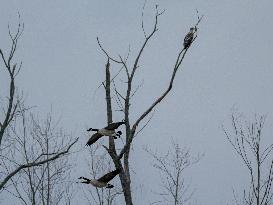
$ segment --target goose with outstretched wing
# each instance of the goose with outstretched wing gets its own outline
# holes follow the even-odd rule
[[[96,133],[91,136],[86,145],[90,146],[103,136],[107,136],[114,137],[116,140],[117,136],[120,137],[122,133],[121,131],[117,131],[116,133],[115,129],[116,129],[121,125],[126,123],[123,121],[120,122],[110,123],[109,125],[101,129],[98,129],[90,128],[86,131],[96,131]]]
[[[110,172],[101,177],[102,178],[96,179],[90,179],[83,177],[79,177],[79,179],[84,180],[79,182],[81,183],[90,184],[96,187],[101,188],[105,187],[106,188],[113,188],[114,186],[114,185],[107,183],[110,181],[117,175],[120,173],[120,170],[118,169],[115,170]]]

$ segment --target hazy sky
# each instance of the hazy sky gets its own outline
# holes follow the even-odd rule
[[[220,125],[230,123],[229,116],[234,105],[249,116],[256,112],[268,115],[265,129],[272,131],[273,125],[272,105],[273,101],[273,60],[272,56],[273,46],[273,29],[272,25],[273,13],[273,1],[221,0],[190,0],[156,1],[148,0],[144,18],[147,31],[152,29],[155,3],[167,11],[160,18],[158,31],[145,50],[135,82],[135,87],[143,81],[143,86],[134,99],[132,107],[132,118],[136,117],[166,88],[177,53],[181,47],[184,36],[197,20],[195,8],[205,16],[199,27],[198,38],[188,53],[176,77],[173,90],[167,98],[157,107],[152,120],[148,127],[136,138],[131,160],[134,173],[132,173],[135,204],[147,204],[159,198],[151,192],[159,187],[157,171],[151,166],[151,159],[143,150],[143,145],[163,153],[167,151],[166,144],[170,144],[172,137],[182,145],[190,146],[193,153],[204,152],[205,156],[202,161],[187,172],[187,178],[196,190],[193,198],[202,205],[225,204],[232,201],[232,187],[240,191],[247,179],[246,170],[225,138]],[[104,46],[114,56],[125,55],[130,44],[132,53],[130,64],[144,39],[141,27],[141,11],[144,1],[68,0],[49,1],[33,0],[26,1],[18,0],[1,0],[0,15],[0,48],[5,49],[9,47],[7,23],[16,28],[18,11],[25,24],[25,29],[16,54],[18,60],[23,60],[23,68],[16,84],[25,92],[29,105],[37,105],[36,111],[40,111],[41,117],[52,108],[56,116],[61,116],[63,126],[81,138],[78,146],[83,146],[87,138],[85,130],[88,126],[105,126],[106,119],[103,88],[97,89],[104,77],[105,57],[99,49],[95,38],[99,36]],[[7,88],[6,76],[0,75],[1,97]],[[123,118],[118,112],[113,117],[115,121]],[[79,174],[89,172],[78,167]],[[120,67],[113,65],[112,70],[117,71]]]

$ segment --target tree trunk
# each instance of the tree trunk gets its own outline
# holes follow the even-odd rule
[[[122,187],[126,205],[133,205],[131,193],[130,181],[129,170],[129,151],[125,153],[124,158],[124,169],[121,162],[122,161],[118,157],[115,146],[114,139],[111,137],[109,137],[109,147],[108,152],[111,157],[113,160],[116,169],[120,169],[121,171],[119,175]],[[106,98],[107,114],[107,118],[108,124],[112,122],[112,114],[111,93],[111,84],[110,67],[109,58],[106,65],[106,85],[105,83]]]

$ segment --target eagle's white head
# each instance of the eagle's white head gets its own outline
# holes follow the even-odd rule
[[[195,32],[196,28],[195,27],[191,27],[190,30],[191,33]]]

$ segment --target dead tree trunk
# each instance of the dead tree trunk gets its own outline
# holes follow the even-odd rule
[[[121,161],[118,157],[115,146],[114,139],[111,137],[109,137],[109,147],[108,152],[110,155],[115,165],[115,167],[121,170],[120,177],[120,179],[125,199],[126,205],[132,205],[131,189],[130,184],[130,180],[126,174],[125,170],[122,165]],[[106,73],[105,90],[106,96],[107,114],[107,118],[108,124],[112,122],[112,111],[111,92],[111,84],[110,65],[109,59],[108,57],[107,63],[105,67]]]

